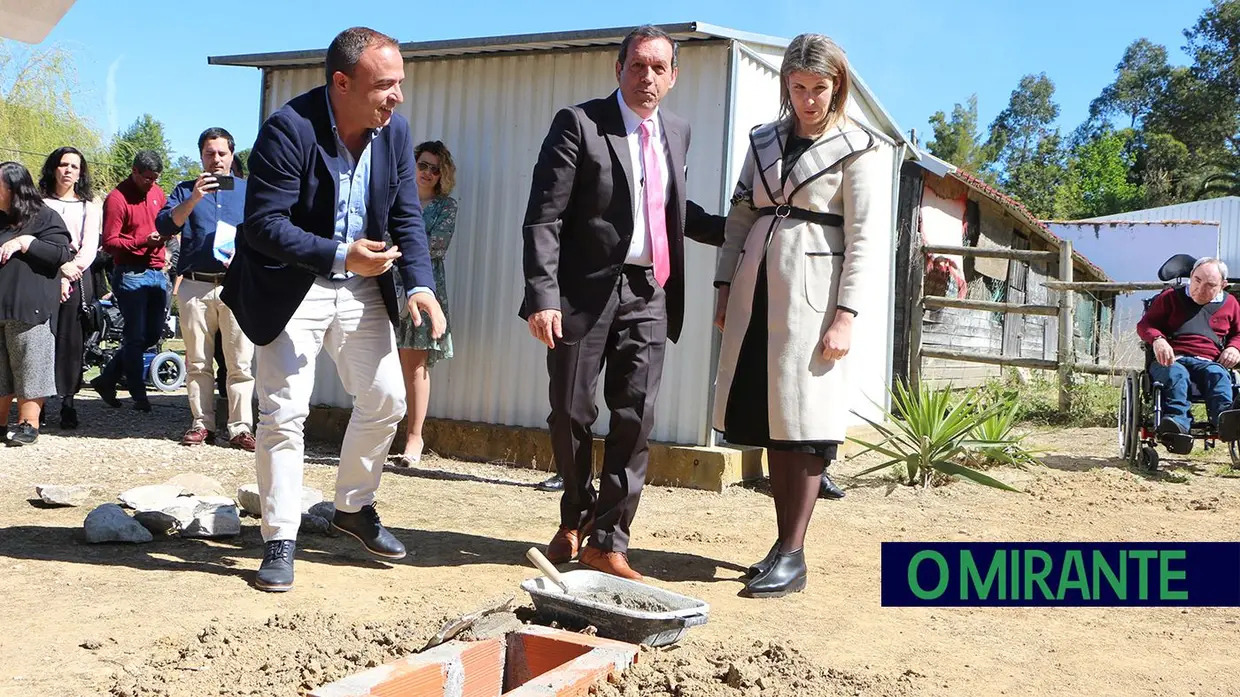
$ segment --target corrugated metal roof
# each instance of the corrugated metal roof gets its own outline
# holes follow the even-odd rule
[[[634,27],[618,27],[601,29],[510,35],[401,43],[400,48],[405,59],[426,59],[492,53],[557,50],[615,45],[619,45]],[[746,32],[699,22],[658,25],[680,43],[709,40],[729,39],[783,48],[789,43],[788,39]],[[325,61],[326,49],[310,50],[276,52],[208,57],[208,64],[261,68],[311,66]]]

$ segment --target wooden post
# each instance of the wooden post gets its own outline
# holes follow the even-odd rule
[[[1060,289],[1059,312],[1058,348],[1057,354],[1059,385],[1059,406],[1061,413],[1067,413],[1071,405],[1070,389],[1072,378],[1072,368],[1075,363],[1074,338],[1074,292],[1069,288]],[[1061,240],[1059,270],[1059,281],[1070,284],[1073,280],[1073,264],[1072,243],[1068,240]]]
[[[910,322],[909,327],[907,386],[910,390],[920,390],[921,362],[924,306],[923,301],[926,258],[924,245],[916,244],[909,255],[911,267],[909,302],[908,309]]]

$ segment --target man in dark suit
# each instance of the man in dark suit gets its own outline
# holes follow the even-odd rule
[[[393,329],[399,319],[399,302],[407,302],[416,325],[428,318],[435,336],[442,335],[446,322],[437,301],[419,200],[409,123],[393,111],[403,100],[404,61],[395,40],[367,28],[350,28],[334,38],[326,58],[327,85],[296,97],[264,122],[250,156],[244,224],[238,233],[235,257],[228,269],[222,298],[235,314],[243,332],[256,344],[256,386],[260,401],[256,459],[266,548],[255,586],[272,592],[292,588],[295,541],[301,515],[304,420],[308,414],[318,352],[325,347],[355,405],[342,447],[336,485],[334,527],[358,539],[373,554],[391,560],[405,557],[405,547],[381,523],[373,505],[386,455],[405,410],[405,395]],[[394,296],[393,265],[409,290],[407,299]],[[384,233],[389,233],[396,246],[385,250]]]
[[[546,552],[552,563],[564,563],[580,554],[582,564],[622,577],[640,579],[627,560],[629,532],[646,477],[648,447],[667,340],[677,341],[684,319],[684,236],[717,246],[722,242],[724,220],[685,200],[686,156],[690,140],[689,123],[658,106],[677,78],[677,45],[664,31],[646,25],[633,31],[622,43],[616,68],[619,89],[611,95],[558,111],[536,162],[523,231],[525,291],[520,313],[534,337],[547,345],[551,412],[549,422],[557,473],[564,480],[560,526]],[[591,475],[592,425],[597,417],[595,394],[598,377],[605,363],[604,397],[611,413],[599,490],[595,492]]]

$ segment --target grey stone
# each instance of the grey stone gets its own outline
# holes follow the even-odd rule
[[[182,473],[168,480],[167,485],[184,487],[186,494],[202,497],[211,496],[227,496],[226,490],[218,481],[207,476],[195,473]]]
[[[257,484],[247,484],[238,488],[236,498],[237,504],[247,513],[254,516],[261,516],[261,498],[259,493]]]
[[[192,522],[181,532],[182,537],[193,538],[210,538],[235,536],[240,534],[241,526],[238,508],[234,505],[222,505],[200,502],[195,511]]]
[[[334,503],[326,501],[313,505],[308,510],[308,514],[326,519],[329,522],[334,519],[335,513]]]
[[[95,488],[87,485],[38,485],[36,489],[36,495],[45,503],[51,505],[73,507],[86,505],[94,494]]]
[[[88,514],[83,524],[86,540],[91,543],[120,542],[142,543],[152,541],[153,535],[141,524],[132,518],[118,504],[108,503],[97,507]]]
[[[312,534],[329,534],[331,529],[329,520],[317,515],[309,514],[302,514],[299,531]]]
[[[233,498],[223,495],[211,495],[207,496],[197,495],[195,497],[200,503],[208,503],[216,505],[233,506],[237,505],[235,500]]]
[[[131,508],[139,511],[148,510],[162,510],[173,502],[177,497],[187,493],[183,487],[179,485],[158,484],[135,487],[120,494],[119,498],[122,503]]]

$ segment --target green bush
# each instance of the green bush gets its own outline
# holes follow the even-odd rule
[[[1007,371],[1002,378],[991,379],[981,390],[981,398],[988,401],[1014,402],[1016,406],[1015,423],[1045,426],[1086,427],[1113,426],[1116,421],[1119,404],[1119,388],[1106,379],[1090,376],[1077,376],[1069,390],[1071,405],[1068,413],[1060,413],[1058,379],[1054,374],[1041,371],[1033,372],[1028,380],[1023,382],[1015,371]]]

